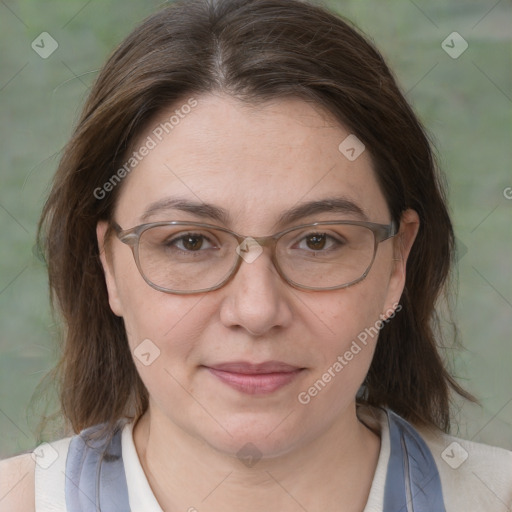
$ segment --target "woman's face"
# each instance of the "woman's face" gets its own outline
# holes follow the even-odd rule
[[[370,274],[355,286],[333,291],[309,291],[293,288],[280,277],[272,265],[267,247],[254,261],[243,261],[235,277],[223,287],[211,292],[188,295],[167,294],[150,287],[140,275],[129,247],[114,237],[108,249],[111,259],[102,254],[112,311],[123,318],[137,369],[149,392],[151,418],[167,423],[223,452],[232,454],[251,441],[266,457],[285,453],[352,419],[355,396],[370,366],[382,314],[388,317],[399,300],[404,283],[404,261],[417,229],[416,215],[409,210],[402,221],[403,236],[381,242]],[[343,153],[338,148],[350,133],[305,102],[297,99],[281,100],[256,107],[247,106],[227,96],[207,95],[195,98],[197,105],[180,111],[179,121],[166,134],[161,127],[181,105],[161,113],[135,145],[136,150],[147,142],[149,136],[157,143],[123,181],[114,219],[124,230],[146,222],[175,220],[203,222],[223,226],[241,234],[254,237],[273,234],[290,226],[277,223],[286,211],[309,202],[337,198],[353,203],[357,208],[335,211],[320,209],[294,221],[292,225],[331,220],[364,220],[359,210],[373,223],[390,224],[388,208],[376,180],[368,150],[354,159],[351,151]],[[172,198],[200,205],[208,204],[225,211],[225,223],[208,216],[208,208],[196,213],[170,207],[153,211],[149,217],[141,218],[153,203]],[[258,367],[263,371],[272,371],[276,376],[239,375],[257,371],[257,365],[270,362],[290,365],[282,368]],[[101,248],[106,225],[98,223],[98,237]],[[235,363],[227,372],[218,371],[222,364]],[[298,370],[283,375],[282,370]]]

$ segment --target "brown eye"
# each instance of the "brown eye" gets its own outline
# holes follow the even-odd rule
[[[204,240],[202,236],[196,236],[191,235],[183,237],[181,239],[183,246],[186,250],[193,251],[200,250],[203,245],[203,240]]]
[[[204,252],[204,250],[213,248],[212,244],[208,238],[201,234],[190,233],[186,233],[179,236],[165,240],[160,244],[167,250],[177,250],[187,252]]]
[[[313,250],[320,250],[324,248],[326,243],[326,235],[324,234],[315,234],[308,236],[306,240],[307,247]]]

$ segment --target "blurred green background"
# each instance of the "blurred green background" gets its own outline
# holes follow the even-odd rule
[[[465,351],[448,352],[447,357],[454,360],[458,380],[481,400],[482,407],[458,403],[453,416],[458,423],[455,435],[512,449],[512,352],[510,331],[512,326],[512,188],[511,155],[512,128],[511,25],[512,5],[510,1],[378,0],[326,1],[370,36],[387,59],[407,97],[433,137],[449,184],[449,197],[459,247],[459,288],[455,311]],[[27,407],[39,381],[52,366],[57,354],[57,330],[50,315],[45,268],[33,253],[36,224],[62,148],[70,134],[88,90],[105,58],[139,21],[163,4],[157,1],[113,0],[21,1],[7,0],[0,2],[0,110],[1,114],[0,191],[0,408],[0,459],[34,447],[37,412]],[[47,32],[58,42],[58,49],[44,60],[30,46],[40,33]],[[450,57],[441,44],[455,30],[469,43],[466,51],[456,58]],[[451,38],[446,44],[457,50],[462,46]]]

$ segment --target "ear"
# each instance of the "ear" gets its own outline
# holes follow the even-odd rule
[[[99,256],[103,267],[109,299],[109,303],[112,310],[116,315],[122,317],[122,309],[113,267],[113,259],[110,246],[105,237],[108,227],[108,221],[99,221],[96,228],[97,239],[99,251]]]
[[[394,239],[393,254],[393,265],[389,283],[386,304],[385,316],[389,316],[389,312],[395,309],[400,300],[405,285],[406,277],[406,263],[420,226],[419,216],[415,210],[409,209],[403,212],[398,233]]]

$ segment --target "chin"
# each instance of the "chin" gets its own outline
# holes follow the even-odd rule
[[[244,457],[253,458],[271,458],[280,456],[292,451],[299,441],[300,434],[291,423],[285,426],[283,421],[287,415],[266,415],[262,418],[262,413],[240,415],[236,418],[231,417],[230,422],[220,423],[226,426],[227,433],[224,429],[220,428],[215,431],[209,430],[200,434],[204,441],[214,449],[231,457],[237,457],[243,461]]]

